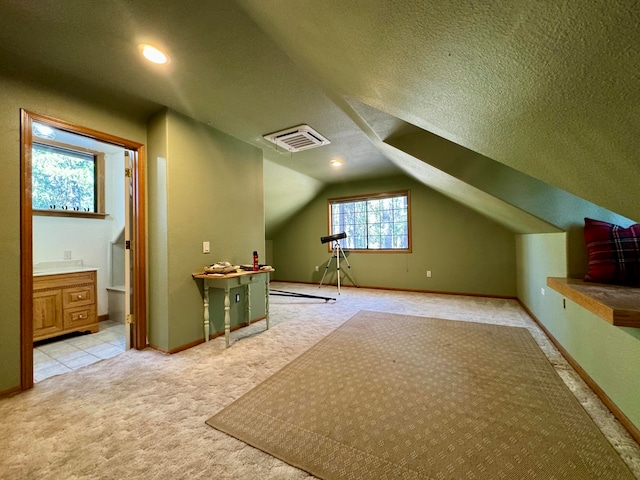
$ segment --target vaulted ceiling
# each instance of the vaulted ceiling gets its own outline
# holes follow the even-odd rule
[[[590,201],[629,218],[640,217],[639,161],[640,101],[640,6],[631,0],[473,2],[450,0],[220,0],[212,1],[126,0],[95,2],[10,0],[0,3],[0,65],[4,73],[75,92],[143,118],[164,105],[264,149],[266,224],[272,231],[328,183],[404,172],[517,231],[553,231],[553,219],[492,190],[483,177],[505,175],[523,188],[537,182]],[[308,124],[330,139],[331,145],[297,153],[285,152],[264,141],[262,135],[300,124]],[[152,43],[166,50],[171,60],[167,66],[148,65],[139,57],[138,43]],[[332,169],[328,162],[335,157],[344,160],[342,169]]]

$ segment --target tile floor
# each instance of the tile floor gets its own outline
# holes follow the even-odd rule
[[[50,377],[66,373],[101,360],[113,357],[125,351],[125,325],[113,320],[99,321],[99,332],[92,334],[72,334],[48,340],[37,342],[34,346],[34,382],[39,382]]]

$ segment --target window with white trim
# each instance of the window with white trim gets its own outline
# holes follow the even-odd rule
[[[402,191],[361,196],[328,199],[330,235],[335,235],[344,232],[347,236],[339,241],[343,250],[384,251],[394,251],[411,252],[410,213],[410,191]]]

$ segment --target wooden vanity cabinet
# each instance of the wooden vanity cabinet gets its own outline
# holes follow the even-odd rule
[[[98,331],[98,323],[96,309],[97,290],[96,285],[96,270],[79,272],[38,276],[33,278],[33,329],[34,341],[41,340],[72,332],[84,332],[88,331],[94,333]]]

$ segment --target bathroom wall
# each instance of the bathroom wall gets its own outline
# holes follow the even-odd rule
[[[105,188],[109,195],[105,198],[106,208],[111,220],[110,244],[113,243],[109,248],[110,259],[109,268],[111,269],[108,281],[107,286],[118,286],[124,284],[124,234],[125,214],[124,201],[125,189],[124,166],[124,150],[118,153],[120,154],[108,155],[105,161],[105,170],[106,174],[105,183]]]

